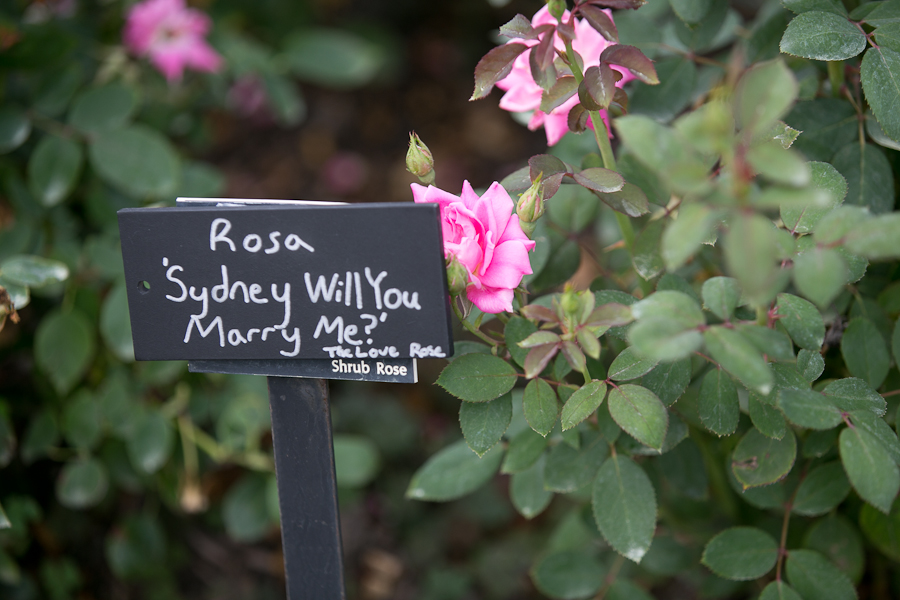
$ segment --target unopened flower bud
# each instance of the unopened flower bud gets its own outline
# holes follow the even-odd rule
[[[531,186],[520,197],[516,210],[520,225],[525,233],[530,236],[535,228],[535,222],[544,214],[544,204],[542,196],[543,190],[542,174],[539,174]]]
[[[452,296],[456,296],[465,292],[468,282],[468,273],[466,269],[457,259],[455,255],[451,255],[448,261],[446,268],[449,292]]]
[[[547,0],[548,9],[550,14],[558,20],[561,19],[566,9],[566,0]]]
[[[429,149],[414,132],[411,131],[408,152],[406,158],[406,166],[408,171],[417,176],[422,183],[428,185],[432,184],[435,180],[434,165],[434,159]]]

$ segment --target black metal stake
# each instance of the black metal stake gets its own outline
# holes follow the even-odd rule
[[[327,382],[322,379],[307,379],[269,376],[268,383],[274,451],[281,520],[282,539],[285,563],[287,600],[345,600],[341,538]]]

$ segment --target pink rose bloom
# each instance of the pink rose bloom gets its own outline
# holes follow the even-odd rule
[[[210,30],[210,18],[202,12],[186,7],[184,0],[145,0],[136,4],[129,10],[123,36],[125,44],[134,55],[148,57],[153,64],[170,82],[180,80],[184,68],[213,73],[220,68],[222,59],[202,37]]]
[[[500,108],[513,112],[535,111],[527,127],[534,131],[543,125],[550,147],[560,141],[568,131],[568,116],[571,109],[579,103],[577,94],[548,114],[540,111],[542,88],[534,81],[529,64],[530,50],[518,56],[509,75],[495,85],[506,91],[499,104]],[[603,38],[586,20],[575,19],[573,49],[583,58],[584,68],[599,65],[599,57],[603,50],[613,44]],[[545,5],[532,19],[533,26],[558,23]],[[626,69],[611,65],[612,68],[622,73],[623,77],[616,85],[620,87],[635,77]],[[554,43],[557,49],[565,51],[565,44],[556,33]],[[514,39],[531,47],[537,44],[537,40]],[[608,118],[604,109],[599,112],[609,128]],[[563,20],[568,20],[570,12],[566,11],[563,16]],[[610,10],[604,11],[612,18]]]
[[[468,273],[469,281],[466,290],[467,298],[486,314],[512,310],[514,291],[524,275],[532,273],[528,253],[536,245],[522,231],[511,199],[503,187],[495,181],[481,198],[474,191],[467,180],[459,197],[432,186],[425,187],[418,184],[410,184],[416,203],[434,202],[439,204],[445,257],[455,256]]]

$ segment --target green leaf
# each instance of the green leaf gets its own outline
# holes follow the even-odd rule
[[[704,308],[710,311],[724,321],[729,321],[739,303],[741,291],[737,280],[727,277],[720,277],[707,278],[702,287],[702,293]]]
[[[689,25],[693,25],[698,24],[709,11],[711,4],[711,0],[670,0],[670,4],[673,10],[682,21]]]
[[[698,327],[706,322],[701,309],[695,300],[686,294],[675,291],[661,291],[650,295],[646,298],[632,305],[631,310],[634,317],[639,320],[643,318],[654,317],[667,317],[685,328]]]
[[[794,260],[794,282],[801,293],[821,307],[827,307],[840,292],[848,279],[849,273],[844,259],[836,249],[816,247],[799,254]]]
[[[636,272],[644,279],[648,281],[658,276],[665,268],[659,251],[660,239],[666,219],[658,219],[649,223],[641,233],[634,245],[632,253],[632,264]]]
[[[856,56],[864,50],[867,44],[865,34],[845,17],[830,12],[813,11],[800,14],[790,22],[781,41],[780,48],[782,52],[814,60],[831,61],[845,60]]]
[[[791,550],[788,554],[786,565],[787,578],[792,586],[804,598],[820,600],[855,600],[857,596],[851,581],[820,553],[810,550]]]
[[[518,345],[521,341],[537,331],[537,326],[530,321],[518,316],[513,316],[506,325],[504,331],[505,338],[509,352],[513,359],[520,367],[524,367],[524,362],[528,352],[528,348],[523,348]]]
[[[494,356],[481,354],[468,354],[458,358],[445,367],[436,382],[449,393],[467,402],[485,402],[494,399],[510,391],[514,387],[517,378],[515,369],[504,360]]]
[[[535,564],[531,572],[531,578],[538,590],[552,598],[563,600],[579,600],[593,595],[599,590],[603,583],[606,570],[597,558],[591,553],[580,550],[566,550],[548,554]]]
[[[820,430],[830,429],[838,425],[842,419],[840,410],[829,402],[829,398],[817,392],[801,389],[783,389],[778,391],[778,406],[792,423],[802,427]]]
[[[507,393],[497,398],[487,402],[478,403],[464,402],[460,404],[459,419],[464,437],[472,451],[481,456],[496,445],[509,426],[512,416],[512,395]]]
[[[814,231],[818,223],[825,215],[843,202],[848,190],[847,182],[841,174],[830,164],[821,162],[809,162],[813,183],[816,189],[829,195],[833,201],[827,206],[808,205],[804,206],[782,206],[780,210],[782,220],[786,228],[795,233],[810,233]]]
[[[480,458],[471,451],[464,440],[459,440],[431,457],[413,476],[406,493],[406,497],[418,500],[439,501],[449,501],[471,493],[489,481],[497,471],[503,456],[503,450],[497,445]]]
[[[518,512],[527,519],[534,518],[546,509],[553,497],[553,492],[546,490],[544,486],[544,474],[545,460],[543,457],[526,470],[513,474],[510,481],[510,499]]]
[[[723,243],[723,248],[726,264],[730,273],[737,279],[747,299],[753,303],[764,303],[770,300],[780,288],[781,276],[779,256],[775,230],[769,220],[756,214],[732,221]]]
[[[820,520],[806,533],[804,544],[805,548],[820,552],[846,574],[853,582],[858,584],[863,574],[865,563],[865,558],[861,536],[855,526],[847,519],[841,515],[835,514]]]
[[[759,350],[770,358],[781,361],[790,361],[794,359],[793,349],[793,345],[789,337],[782,331],[774,329],[770,329],[762,325],[746,324],[740,324],[736,326],[736,330],[745,337]]]
[[[847,232],[845,240],[846,249],[855,254],[874,260],[900,257],[900,214],[891,213],[868,220],[852,228]]]
[[[798,352],[797,357],[797,367],[804,379],[811,383],[817,380],[822,374],[825,366],[823,357],[818,352],[814,352],[804,349]]]
[[[661,450],[668,426],[668,411],[658,398],[649,390],[637,385],[623,385],[611,389],[609,393],[608,402],[610,414],[618,425],[631,436],[649,447]]]
[[[684,265],[698,250],[709,237],[717,221],[717,213],[702,204],[691,203],[680,208],[675,221],[670,221],[661,239],[661,254],[668,270],[673,271]]]
[[[140,472],[151,474],[160,469],[168,459],[172,451],[174,436],[169,423],[159,410],[151,410],[144,412],[135,424],[133,432],[126,440],[126,445],[129,457],[135,468]]]
[[[373,480],[377,474],[381,464],[381,460],[377,446],[368,438],[360,435],[340,434],[334,434],[333,443],[336,481],[338,486],[346,488],[360,488],[365,486]],[[468,403],[462,406],[470,406]]]
[[[76,184],[83,163],[83,152],[80,145],[68,139],[50,135],[43,137],[31,155],[28,164],[28,178],[30,190],[42,205],[49,207],[55,206],[67,198]]]
[[[758,395],[754,393],[750,393],[748,400],[748,412],[754,427],[768,437],[780,440],[783,439],[787,429],[784,417],[781,411],[761,401]]]
[[[501,473],[516,473],[525,470],[535,463],[543,453],[548,444],[548,439],[534,431],[529,427],[527,427],[511,439],[501,468]]]
[[[737,389],[731,377],[721,369],[713,368],[704,377],[700,390],[698,411],[701,421],[706,428],[720,437],[732,434],[736,430],[740,416],[740,409]]]
[[[736,478],[744,489],[772,484],[780,480],[790,471],[796,457],[796,438],[791,430],[780,440],[769,438],[753,428],[744,435],[732,455],[732,470]]]
[[[78,510],[91,507],[97,504],[105,497],[108,487],[108,478],[106,470],[100,461],[92,457],[77,459],[67,463],[62,469],[56,484],[56,495],[61,504],[68,508]]]
[[[239,542],[248,543],[259,541],[273,527],[274,523],[267,504],[267,479],[259,474],[253,473],[248,473],[227,491],[222,502],[222,519],[227,533],[234,540]]]
[[[778,543],[768,533],[753,527],[734,527],[723,531],[709,541],[703,553],[702,562],[720,577],[740,581],[758,579],[770,571],[775,565],[778,555]]]
[[[689,358],[674,362],[661,363],[642,378],[641,385],[654,393],[666,406],[670,406],[681,397],[691,380],[691,366]]]
[[[893,502],[890,512],[886,515],[870,505],[863,505],[859,519],[861,529],[869,540],[885,555],[895,561],[900,561],[900,498]]]
[[[556,393],[546,381],[539,379],[534,379],[526,386],[523,398],[523,406],[525,417],[532,429],[543,436],[547,435],[555,424],[559,413]]]
[[[900,52],[900,23],[889,23],[881,26],[874,32],[876,40],[881,47],[886,47],[895,51]]]
[[[666,362],[681,360],[688,357],[694,352],[701,348],[703,340],[701,333],[693,327],[687,328],[675,319],[669,319],[661,316],[646,318],[630,327],[628,334],[628,341],[637,352],[653,361]]]
[[[890,511],[890,507],[900,488],[900,471],[888,452],[876,438],[860,427],[847,428],[841,432],[839,440],[841,460],[848,477],[855,490],[865,500],[886,514]]]
[[[594,380],[578,389],[566,402],[562,410],[560,419],[563,432],[571,429],[593,414],[605,398],[607,386],[605,382]]]
[[[786,583],[779,581],[771,581],[764,589],[758,600],[804,600],[791,588]]]
[[[123,128],[102,132],[97,135],[89,149],[89,156],[92,167],[103,180],[124,193],[137,198],[158,198],[171,194],[177,185],[180,171],[179,159],[167,138],[154,130],[142,125],[133,125]]]
[[[59,443],[59,430],[52,412],[46,408],[31,419],[21,444],[20,453],[24,463],[29,464],[47,454],[48,450]]]
[[[887,406],[885,399],[867,384],[865,380],[854,378],[845,378],[830,382],[821,392],[830,398],[830,402],[843,411],[848,412],[864,410],[868,410],[879,416],[884,416]]]
[[[867,410],[862,410],[850,412],[850,419],[855,426],[867,432],[879,441],[894,461],[900,465],[900,442],[895,432],[887,422],[882,418]]]
[[[610,587],[605,597],[605,600],[654,600],[652,596],[647,592],[633,583],[626,579],[618,578]]]
[[[100,333],[106,345],[118,359],[124,362],[134,362],[133,342],[130,318],[128,309],[126,288],[124,280],[120,280],[112,289],[104,300],[101,312],[100,325]]]
[[[603,435],[591,432],[583,435],[581,446],[577,449],[566,443],[554,445],[548,453],[544,476],[544,485],[547,490],[562,493],[570,493],[582,488],[591,483],[601,466],[609,455],[609,443]]]
[[[745,72],[738,83],[735,95],[735,116],[739,126],[743,129],[760,132],[769,128],[788,111],[796,99],[798,92],[798,86],[793,74],[781,59],[756,64]]]
[[[839,434],[839,429],[832,429],[823,431],[813,431],[808,434],[803,444],[803,456],[806,458],[821,458],[830,451],[837,441]]]
[[[871,48],[863,57],[860,74],[863,88],[866,98],[880,125],[886,135],[895,141],[900,141],[900,52],[885,46]]]
[[[81,450],[88,450],[96,446],[100,439],[102,432],[102,424],[99,404],[87,390],[81,390],[67,402],[63,410],[61,426],[62,432],[66,440],[74,447]]]
[[[896,322],[893,332],[891,343],[894,360],[896,364],[900,365],[900,319]]]
[[[820,244],[840,244],[849,231],[873,218],[868,208],[846,205],[833,210],[822,219],[813,236],[815,243]]]
[[[635,114],[646,115],[660,122],[669,122],[675,117],[689,104],[697,82],[697,68],[693,61],[679,57],[663,58],[655,64],[657,74],[661,83],[657,85],[652,85],[641,82],[636,82],[629,100],[629,111]]]
[[[831,161],[834,167],[846,178],[848,185],[848,193],[844,204],[868,207],[872,213],[879,214],[890,212],[894,204],[894,191],[892,169],[882,150],[877,146],[870,144],[861,145],[857,142],[852,142],[839,150]]]
[[[880,332],[872,321],[864,317],[857,317],[851,320],[844,332],[841,342],[841,353],[848,369],[852,375],[866,381],[872,388],[877,389],[882,383],[887,375],[890,364],[890,358],[887,346]]]
[[[63,263],[58,261],[30,255],[17,255],[6,259],[0,265],[0,272],[4,278],[25,286],[38,287],[64,281],[69,277],[69,268]]]
[[[672,489],[683,495],[696,500],[705,500],[708,496],[708,483],[702,455],[697,445],[692,439],[688,438],[670,451],[660,456],[658,462],[660,474],[669,482]]]
[[[296,33],[289,38],[285,44],[285,61],[293,73],[303,81],[331,88],[350,89],[367,84],[376,76],[383,66],[386,57],[379,47],[348,31],[336,29],[316,28]]]
[[[5,153],[10,152],[23,144],[28,138],[31,132],[31,123],[26,113],[19,108],[8,104],[0,108],[0,153]]]
[[[760,351],[745,337],[737,331],[720,326],[712,326],[705,330],[703,335],[707,350],[715,361],[722,367],[751,390],[766,396],[771,391],[774,381],[772,371],[764,360]]]
[[[858,119],[855,111],[849,103],[842,99],[825,97],[797,103],[791,112],[785,119],[789,125],[803,132],[798,138],[794,147],[804,153],[809,159],[819,161],[830,161],[836,150],[854,142],[858,135]]]
[[[616,455],[608,459],[600,469],[594,482],[592,496],[592,502],[594,517],[600,531],[616,552],[635,562],[639,563],[651,545],[656,524],[656,496],[652,484],[643,469],[626,456]]]
[[[811,171],[809,165],[800,153],[789,149],[785,149],[780,141],[772,140],[767,142],[750,147],[747,152],[747,161],[756,173],[771,182],[788,186],[799,187],[807,186],[811,181]]]
[[[658,363],[641,357],[630,347],[622,351],[613,361],[608,370],[608,378],[615,381],[626,381],[635,379],[641,377],[653,369]]]
[[[796,513],[805,516],[819,516],[828,513],[843,501],[850,492],[850,483],[845,474],[843,468],[839,462],[831,462],[815,468],[804,478],[796,492],[792,510]]]
[[[846,16],[847,11],[839,0],[781,0],[784,7],[795,13],[802,13],[810,11],[821,11],[830,12]]]
[[[137,96],[131,88],[121,83],[116,82],[99,87],[89,89],[81,93],[75,100],[70,111],[68,119],[70,125],[84,132],[94,132],[118,128],[127,124],[137,107]]]
[[[777,298],[777,313],[779,317],[779,322],[786,330],[796,344],[802,348],[818,352],[824,342],[825,326],[821,315],[814,305],[806,300],[790,294],[779,294]]]
[[[68,312],[57,310],[50,313],[42,320],[35,335],[34,354],[37,365],[44,371],[59,394],[64,395],[81,379],[92,361],[95,344],[92,327],[89,320],[76,308]]]
[[[517,57],[527,50],[528,46],[521,43],[506,43],[491,50],[477,63],[475,71],[475,87],[470,100],[476,100],[486,97],[497,82],[505,77],[511,72],[512,66]]]

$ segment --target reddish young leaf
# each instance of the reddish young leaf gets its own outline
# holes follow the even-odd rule
[[[571,109],[568,116],[567,123],[569,130],[575,133],[582,133],[587,129],[587,125],[590,115],[586,108],[580,104],[578,104]]]
[[[524,366],[526,378],[532,379],[540,374],[558,352],[559,348],[557,344],[547,344],[545,345],[536,347],[531,350],[526,357]]]
[[[612,103],[615,93],[617,82],[622,78],[622,74],[611,68],[608,64],[602,63],[598,66],[592,66],[587,69],[582,82],[578,89],[579,98],[582,104],[589,110],[606,109]]]
[[[588,4],[582,4],[579,9],[580,14],[587,20],[590,25],[608,41],[615,43],[619,41],[617,29],[611,18],[601,9],[596,6]]]
[[[583,4],[613,9],[631,9],[635,10],[646,4],[646,0],[589,0]]]
[[[534,319],[542,321],[558,323],[560,320],[553,310],[543,306],[535,304],[524,306],[520,311],[521,315],[529,319]]]
[[[539,34],[532,25],[529,19],[521,14],[517,14],[512,20],[500,27],[499,34],[504,37],[524,39],[532,40],[537,38]]]
[[[601,54],[600,59],[601,63],[609,63],[627,68],[640,80],[648,84],[658,84],[659,80],[654,66],[652,61],[643,54],[640,50],[633,46],[617,44],[607,47]]]
[[[625,180],[617,173],[608,169],[597,167],[586,169],[579,173],[575,173],[573,177],[578,184],[592,191],[598,192],[611,193],[621,190],[625,184]]]
[[[537,45],[533,46],[529,56],[529,63],[533,79],[539,85],[546,90],[553,86],[557,79],[557,74],[553,62],[556,55],[554,44],[555,32],[551,31],[544,34]]]
[[[577,80],[572,76],[564,76],[557,79],[556,83],[548,90],[543,92],[540,108],[541,111],[548,113],[568,101],[576,92],[580,88]]]
[[[478,63],[475,69],[475,88],[470,100],[482,99],[489,94],[496,82],[502,79],[508,75],[516,58],[529,48],[525,44],[515,43],[508,43],[490,50]]]

